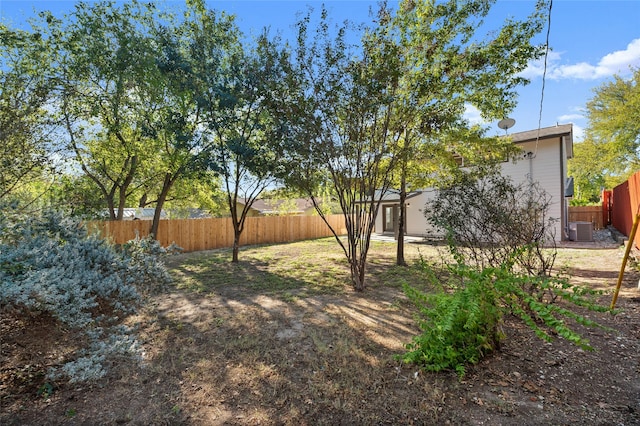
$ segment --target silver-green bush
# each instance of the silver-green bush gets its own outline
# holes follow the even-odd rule
[[[135,352],[136,347],[127,330],[118,325],[123,317],[134,312],[142,300],[138,288],[147,290],[152,286],[166,284],[170,278],[157,256],[146,253],[157,249],[153,243],[137,239],[118,249],[104,240],[92,235],[76,220],[55,212],[47,212],[35,215],[27,215],[5,205],[0,211],[0,308],[11,308],[31,313],[46,312],[69,328],[79,330],[88,337],[89,346],[76,355],[80,358],[71,361],[52,373],[52,377],[65,373],[74,382],[99,378],[104,374],[103,361],[114,353]],[[97,311],[104,313],[98,317]],[[113,344],[103,344],[109,340]]]

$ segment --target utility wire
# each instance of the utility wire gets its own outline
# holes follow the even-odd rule
[[[549,0],[548,22],[546,36],[546,42],[544,60],[543,74],[542,79],[542,86],[540,103],[539,114],[538,126],[536,138],[536,145],[535,147],[534,158],[537,153],[540,133],[543,108],[544,95],[546,80],[547,67],[547,63],[549,51],[549,43],[551,23],[551,15],[553,0]]]

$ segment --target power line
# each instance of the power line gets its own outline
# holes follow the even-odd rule
[[[551,23],[551,15],[553,0],[550,0],[549,3],[548,20],[546,36],[546,42],[544,60],[543,74],[542,79],[542,86],[540,103],[539,114],[538,126],[536,138],[536,143],[534,157],[537,153],[540,132],[543,109],[544,94],[546,81],[547,65],[549,50],[549,43]]]

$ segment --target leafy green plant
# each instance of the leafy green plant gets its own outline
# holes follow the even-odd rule
[[[151,252],[151,248],[142,241],[134,241],[119,251],[112,245],[91,234],[76,220],[56,212],[28,215],[10,206],[0,209],[0,308],[9,307],[16,312],[32,313],[46,312],[64,326],[81,331],[88,344],[76,352],[75,357],[49,371],[48,377],[52,380],[64,377],[75,383],[99,379],[106,374],[104,365],[110,356],[119,354],[134,355],[140,352],[130,330],[120,325],[123,316],[134,312],[142,300],[138,289],[145,285],[155,287],[168,282],[170,278],[164,267]]]
[[[414,338],[413,342],[406,345],[408,352],[400,357],[404,362],[420,364],[427,371],[455,370],[460,376],[464,375],[466,365],[476,363],[489,353],[497,349],[504,335],[501,331],[505,316],[511,314],[526,324],[541,340],[552,341],[552,335],[558,335],[583,349],[592,350],[587,339],[572,327],[570,321],[590,327],[601,326],[584,316],[554,302],[562,300],[570,305],[585,307],[590,310],[603,312],[609,309],[595,303],[592,297],[600,292],[569,284],[568,280],[559,277],[535,276],[513,273],[511,264],[507,263],[498,268],[489,267],[479,270],[460,263],[450,267],[451,282],[446,289],[443,285],[434,293],[425,293],[406,284],[403,289],[409,298],[419,309],[419,325],[423,333]]]
[[[43,397],[41,398],[46,399],[48,398],[53,394],[54,390],[53,386],[50,382],[46,382],[43,384],[38,388],[37,395]]]
[[[442,287],[434,293],[425,293],[408,285],[404,285],[404,290],[408,297],[419,309],[421,316],[419,326],[423,333],[405,347],[410,351],[402,356],[403,361],[419,364],[427,371],[439,371],[452,368],[462,376],[465,370],[464,366],[469,363],[474,364],[496,348],[502,336],[499,328],[501,324],[503,312],[498,306],[497,301],[498,296],[490,280],[490,270],[485,270],[475,279],[449,293]]]

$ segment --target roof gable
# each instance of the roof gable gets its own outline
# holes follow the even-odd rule
[[[524,143],[539,140],[552,139],[556,138],[565,143],[566,158],[573,158],[573,124],[562,124],[564,125],[559,125],[510,134],[509,136],[514,144]]]
[[[262,214],[270,214],[278,212],[281,205],[290,202],[290,200],[274,199],[255,199],[251,206],[252,209],[256,210]],[[313,202],[309,199],[297,198],[292,200],[295,202],[295,208],[291,213],[304,213],[307,209],[313,208]],[[245,204],[246,200],[244,198],[237,201],[241,204]],[[289,207],[288,203],[286,207]]]

